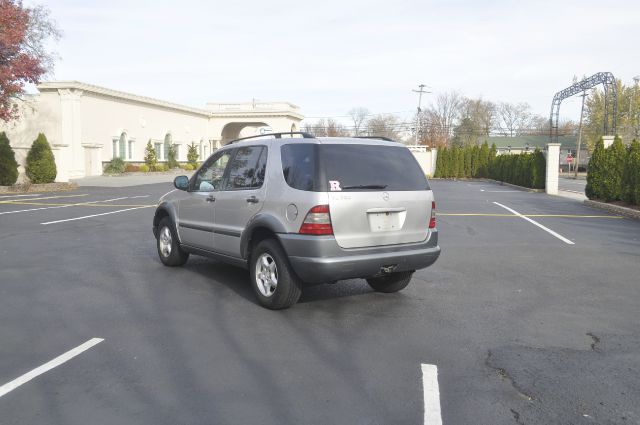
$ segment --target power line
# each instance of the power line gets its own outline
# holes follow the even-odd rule
[[[311,119],[320,119],[343,118],[351,118],[351,115],[336,115],[332,116],[305,116],[304,120]],[[389,115],[402,114],[414,111],[412,110],[406,110],[404,111],[389,112],[373,113],[365,114],[365,116]]]

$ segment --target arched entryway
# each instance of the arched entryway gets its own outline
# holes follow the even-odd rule
[[[261,129],[270,128],[269,125],[263,122],[233,122],[225,125],[222,130],[221,137],[221,144],[225,146],[229,141],[243,137],[247,137],[261,134]]]

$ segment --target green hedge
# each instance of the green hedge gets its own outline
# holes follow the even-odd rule
[[[626,157],[622,183],[622,199],[626,202],[630,204],[640,205],[640,141],[634,140],[630,146]]]
[[[435,177],[444,178],[484,178],[488,177],[497,180],[532,188],[544,188],[545,181],[546,161],[541,151],[537,150],[532,153],[526,153],[515,155],[504,155],[496,156],[496,150],[495,143],[490,149],[486,141],[480,146],[474,146],[442,148],[437,151]]]
[[[40,133],[37,138],[33,143],[26,160],[26,174],[32,183],[49,183],[54,182],[57,174],[57,170],[54,156],[49,144],[44,134]]]
[[[105,166],[104,171],[105,174],[121,174],[125,172],[127,165],[122,158],[118,157],[114,158]]]
[[[9,140],[4,131],[0,135],[0,186],[11,186],[17,181],[18,175],[18,165],[15,159],[15,154],[10,145]]]
[[[491,159],[491,152],[486,141],[483,145],[479,146],[456,147],[448,148],[441,148],[437,150],[435,177],[442,178],[460,178],[483,177],[488,177],[489,163]],[[492,149],[495,157],[495,145]]]
[[[640,142],[635,140],[626,148],[621,138],[616,136],[612,145],[605,149],[603,139],[598,140],[590,160],[585,191],[587,198],[602,200],[609,202],[622,200],[630,204],[640,205]]]
[[[538,148],[532,153],[525,153],[509,155],[505,154],[496,157],[491,164],[489,177],[495,180],[530,188],[541,189],[545,188],[546,161],[542,152]]]

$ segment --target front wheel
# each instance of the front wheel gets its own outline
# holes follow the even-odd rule
[[[250,271],[252,287],[260,304],[264,307],[275,310],[288,308],[297,302],[301,294],[301,282],[289,264],[286,254],[277,241],[270,239],[259,242],[251,252]]]
[[[412,279],[413,271],[408,272],[399,272],[377,277],[367,279],[367,283],[377,292],[388,293],[398,292],[406,287]]]
[[[157,248],[158,254],[162,263],[167,266],[181,266],[185,264],[189,257],[189,253],[184,252],[180,247],[172,221],[169,217],[164,217],[160,222],[158,227]]]

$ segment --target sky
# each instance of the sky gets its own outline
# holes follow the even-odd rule
[[[572,84],[573,76],[588,76],[600,71],[609,71],[628,85],[640,72],[640,1],[430,1],[375,0],[273,1],[246,0],[230,1],[43,0],[25,1],[25,5],[42,4],[48,7],[64,35],[53,47],[60,57],[49,80],[74,80],[202,108],[207,102],[288,101],[296,104],[311,122],[320,117],[335,117],[344,122],[350,108],[365,107],[373,113],[394,113],[408,119],[415,113],[418,97],[412,90],[424,83],[432,93],[423,97],[423,108],[440,93],[451,91],[498,102],[529,102],[533,112],[547,117],[554,93]],[[578,97],[563,101],[560,118],[578,120],[580,102]]]

